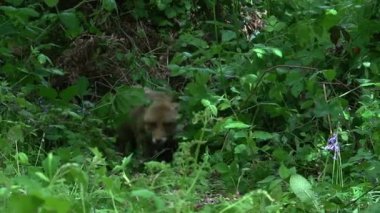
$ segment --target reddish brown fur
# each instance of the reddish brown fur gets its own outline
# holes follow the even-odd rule
[[[177,142],[173,139],[176,132],[176,124],[178,115],[177,110],[177,103],[172,102],[171,98],[166,94],[149,90],[145,90],[146,95],[152,100],[151,104],[145,107],[141,106],[134,109],[130,114],[129,121],[121,126],[117,142],[120,151],[125,154],[133,152],[140,155],[145,159],[152,159],[170,161],[172,160],[172,156],[177,147]]]

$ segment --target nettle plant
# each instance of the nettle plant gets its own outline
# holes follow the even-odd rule
[[[376,81],[377,65],[364,60],[367,56],[361,52],[349,49],[351,45],[361,44],[360,38],[353,40],[353,36],[359,32],[355,29],[347,30],[341,27],[345,13],[343,7],[338,12],[333,9],[315,9],[314,13],[307,12],[287,17],[289,19],[301,19],[296,22],[288,22],[271,16],[263,34],[254,39],[252,44],[242,41],[236,36],[232,36],[231,31],[221,36],[223,43],[208,44],[202,37],[202,32],[196,32],[180,38],[182,46],[195,51],[181,51],[174,56],[170,67],[174,75],[182,75],[194,80],[187,86],[183,99],[185,111],[190,115],[193,110],[204,109],[211,111],[207,114],[196,114],[196,126],[189,128],[192,135],[201,136],[202,140],[195,143],[197,148],[202,143],[210,148],[215,144],[214,158],[220,172],[234,172],[235,188],[244,168],[252,168],[249,164],[253,159],[259,162],[255,171],[264,175],[258,175],[258,181],[274,173],[260,168],[260,161],[275,168],[282,162],[288,167],[296,166],[299,173],[318,175],[323,169],[323,148],[328,138],[333,136],[337,125],[341,129],[338,134],[342,143],[339,150],[341,154],[340,171],[338,176],[335,169],[328,171],[334,171],[332,179],[338,178],[340,186],[344,181],[345,163],[357,150],[348,147],[359,145],[370,146],[371,150],[377,152],[377,124],[372,118],[378,116],[372,110],[374,106],[368,100],[376,101]],[[345,46],[345,54],[330,52],[329,45],[339,49],[340,45]],[[320,22],[303,18],[316,16],[325,21]],[[337,144],[329,149],[338,154]],[[327,48],[326,54],[320,51],[320,45]],[[370,54],[368,60],[376,61],[375,55]],[[359,9],[360,13],[369,10],[367,6]],[[306,7],[302,3],[288,7]],[[348,64],[350,71],[356,75],[346,74]],[[248,163],[242,167],[238,162]],[[231,164],[240,169],[233,170]],[[238,49],[228,49],[237,45]],[[288,177],[281,172],[280,177]],[[197,39],[185,39],[193,36]],[[357,9],[349,7],[349,11]],[[358,79],[358,75],[366,79]],[[367,37],[374,32],[368,32]],[[206,61],[208,66],[202,66]],[[353,63],[345,63],[351,60]]]
[[[4,30],[0,34],[0,63],[1,69],[0,104],[1,184],[1,208],[13,209],[19,212],[50,211],[66,212],[73,209],[85,212],[94,210],[117,211],[194,211],[193,205],[200,195],[213,190],[237,194],[237,201],[226,201],[211,207],[223,212],[242,211],[312,211],[345,209],[358,211],[379,201],[378,190],[380,141],[379,116],[379,71],[378,30],[379,4],[375,1],[266,1],[256,7],[267,12],[258,21],[265,21],[265,26],[251,35],[242,34],[244,22],[239,11],[241,4],[253,4],[247,1],[137,1],[120,4],[111,0],[101,1],[92,13],[86,14],[77,8],[92,1],[78,1],[78,7],[53,13],[62,1],[46,1],[32,4],[27,1],[8,1],[8,6],[0,6],[0,18]],[[98,33],[114,19],[118,24],[126,8],[139,23],[146,21],[147,25],[164,26],[165,32],[161,34],[166,42],[171,42],[168,66],[174,76],[182,76],[189,82],[180,96],[182,116],[186,128],[182,131],[183,142],[172,165],[156,162],[146,163],[144,172],[134,177],[135,171],[130,169],[131,155],[121,161],[110,148],[113,140],[102,133],[103,127],[110,125],[107,119],[121,116],[139,96],[123,87],[115,88],[116,92],[104,96],[96,108],[84,98],[91,93],[88,80],[82,78],[60,91],[50,86],[49,81],[52,76],[64,74],[55,67],[50,57],[57,47],[54,42],[64,46],[84,32]],[[154,52],[145,54],[133,49],[128,53],[119,50],[116,57],[134,70],[161,66]],[[139,72],[132,79],[138,81],[148,77],[146,72]],[[181,28],[170,37],[167,32],[172,26]],[[142,25],[136,34],[146,34]],[[87,147],[98,146],[99,150]]]

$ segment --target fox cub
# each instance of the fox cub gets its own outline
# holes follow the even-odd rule
[[[135,153],[137,156],[141,156],[144,160],[154,160],[170,162],[173,159],[173,155],[177,148],[178,144],[174,137],[177,130],[178,108],[178,103],[173,102],[172,97],[165,93],[153,91],[149,89],[144,89],[145,94],[150,101],[150,103],[146,106],[140,106],[133,109],[129,114],[127,121],[122,124],[119,129],[119,133],[116,141],[119,151],[125,154]]]

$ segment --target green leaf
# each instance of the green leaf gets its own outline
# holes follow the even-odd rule
[[[35,172],[35,175],[42,180],[48,183],[50,182],[50,180],[46,175],[41,172]]]
[[[275,26],[278,22],[278,19],[274,16],[269,16],[271,17],[267,18],[266,22],[267,22],[265,26],[265,30],[269,32],[270,32],[274,31],[275,27]]]
[[[371,62],[364,62],[362,63],[364,67],[369,68],[371,66]]]
[[[71,86],[70,86],[66,88],[60,92],[60,97],[61,97],[63,101],[68,102],[72,100],[77,94],[78,96],[78,87],[75,85]]]
[[[290,157],[288,156],[290,155],[289,152],[286,151],[282,148],[277,148],[273,151],[272,155],[277,161],[281,161],[280,162],[289,160]]]
[[[267,140],[274,138],[275,135],[271,133],[263,131],[254,131],[252,135],[252,137],[256,139]]]
[[[112,170],[114,172],[119,172],[125,170],[132,160],[133,153],[128,156],[123,158],[122,163],[120,165],[116,165]]]
[[[45,211],[47,212],[52,212],[63,213],[74,212],[69,210],[72,204],[70,201],[70,200],[64,198],[48,196],[44,198],[44,209],[49,211]]]
[[[379,83],[366,82],[364,83],[360,83],[360,86],[363,87],[375,86],[379,86]]]
[[[39,63],[43,65],[44,64],[47,62],[50,62],[51,64],[51,61],[47,56],[43,54],[39,54],[37,58],[37,59],[39,62]]]
[[[49,153],[47,157],[47,158],[42,161],[42,165],[46,174],[47,174],[49,178],[52,178],[55,173],[58,169],[59,163],[59,157],[55,156],[54,157],[52,153]]]
[[[102,151],[101,153],[97,147],[90,147],[89,149],[94,156],[93,157],[93,161],[96,162],[94,161],[99,162],[103,157]]]
[[[292,30],[295,37],[295,41],[296,43],[297,41],[301,48],[309,46],[311,44],[313,44],[313,40],[315,36],[314,31],[311,24],[305,21],[300,21],[296,23],[293,30]]]
[[[221,31],[222,35],[222,42],[227,42],[237,38],[237,36],[235,32],[230,30],[223,30]]]
[[[138,190],[133,190],[131,193],[132,196],[140,197],[145,198],[150,198],[155,197],[155,193],[149,190],[145,189],[140,189]]]
[[[191,34],[187,33],[180,36],[177,42],[182,46],[185,47],[189,45],[191,45],[201,49],[204,49],[209,47],[206,41],[195,36]]]
[[[11,127],[8,131],[7,135],[7,139],[13,143],[20,142],[24,141],[24,137],[23,132],[20,125],[18,125]]]
[[[254,47],[251,51],[256,54],[257,57],[259,58],[263,58],[263,57],[266,53],[267,52],[263,49],[259,47],[255,48]]]
[[[61,168],[65,167],[67,172],[68,170],[69,177],[73,178],[75,181],[75,182],[80,184],[86,189],[88,186],[89,179],[87,173],[82,170],[77,164],[69,163],[71,164],[66,164],[61,167]]]
[[[167,18],[173,18],[177,16],[177,12],[174,8],[170,7],[169,7],[165,9],[165,14]]]
[[[315,196],[313,190],[312,192],[312,187],[308,180],[306,179],[302,176],[298,174],[295,174],[290,177],[290,182],[289,182],[291,190],[292,190],[299,199],[303,202],[310,202],[314,200],[315,200]]]
[[[181,70],[181,67],[176,64],[171,64],[167,65],[167,66],[170,71],[172,75],[172,76],[176,76],[184,74],[185,72],[184,73],[182,68]]]
[[[217,116],[217,111],[218,113],[217,107],[208,100],[206,99],[202,99],[201,102],[206,108],[207,109],[211,111],[212,115]]]
[[[24,22],[24,25],[32,17],[39,17],[40,14],[35,10],[31,8],[17,8],[10,6],[0,6],[0,11],[3,11],[6,15],[10,17],[18,20],[22,22]],[[10,31],[17,30],[14,28],[10,25],[6,26],[8,25],[1,24],[5,26],[0,27],[2,31],[7,30],[12,30]],[[32,33],[32,31],[27,32],[25,31],[22,31],[28,34],[28,33]],[[16,31],[12,32],[15,33],[16,33]],[[6,29],[3,29],[1,28],[5,28]],[[15,34],[16,35],[19,33]]]
[[[35,10],[31,8],[19,8],[17,9],[20,15],[20,16],[25,17],[39,17],[40,14]]]
[[[281,50],[277,48],[273,48],[272,51],[275,55],[281,58],[283,57],[282,51]]]
[[[58,75],[63,76],[64,74],[63,70],[55,68],[48,68],[43,70],[45,70],[45,71],[54,75]]]
[[[324,70],[323,73],[324,77],[329,81],[331,81],[335,79],[336,75],[336,71],[332,69],[328,69],[330,70]]]
[[[367,208],[360,212],[365,213],[376,213],[380,212],[380,203],[372,203],[372,204],[367,207],[369,208]]]
[[[290,86],[294,86],[294,84],[301,84],[304,78],[304,76],[299,72],[295,71],[293,72],[289,72],[286,76],[286,78],[285,83]]]
[[[83,32],[83,28],[81,27],[80,22],[75,13],[76,12],[63,12],[59,14],[59,18],[62,23],[67,31],[65,32],[67,32],[69,36],[74,37],[78,36],[79,34]]]
[[[297,98],[303,90],[304,89],[304,85],[302,81],[300,81],[296,83],[291,86],[291,94],[295,97]]]
[[[334,9],[327,9],[325,13],[327,15],[336,15],[339,13]]]
[[[215,170],[220,173],[223,174],[229,173],[231,171],[229,167],[226,163],[217,163],[214,167]]]
[[[29,195],[17,193],[12,193],[10,197],[11,198],[8,198],[9,205],[8,206],[8,211],[6,212],[18,212],[39,212],[42,205],[43,205],[44,201],[41,199],[33,195]]]
[[[77,87],[77,95],[82,96],[86,95],[90,84],[87,78],[85,77],[80,77],[75,83],[75,84]]]
[[[245,153],[249,150],[248,149],[247,145],[243,144],[241,144],[237,145],[234,149],[234,153],[236,154],[240,154]]]
[[[102,0],[102,9],[106,10],[106,11],[110,12],[117,9],[117,5],[115,1],[116,0]]]
[[[117,89],[116,90],[116,94],[111,98],[113,102],[111,103],[114,108],[113,109],[116,113],[125,114],[129,112],[133,107],[140,105],[142,105],[148,102],[148,100],[143,89],[144,88],[135,88],[121,87]]]
[[[227,121],[224,127],[226,129],[243,129],[248,128],[251,126],[249,125],[248,125],[240,121],[227,120]]]
[[[122,163],[122,164],[124,168],[128,165],[129,165],[130,161],[131,162],[133,154],[131,154],[128,156],[123,158]]]
[[[163,10],[167,8],[172,1],[173,0],[156,0],[156,4],[159,10]]]
[[[347,142],[348,140],[348,135],[349,135],[347,131],[341,131],[340,134],[339,134],[342,139],[342,140]]]
[[[315,105],[313,111],[314,109],[314,114],[318,117],[323,117],[329,114],[331,108],[330,107],[325,101],[319,101],[315,102]]]
[[[5,0],[5,2],[9,3],[15,6],[18,6],[22,4],[24,0]]]
[[[58,92],[54,89],[50,87],[40,86],[39,89],[39,95],[48,99],[53,99],[57,98],[58,94]]]
[[[44,0],[44,3],[49,7],[54,7],[58,4],[59,0]]]
[[[283,179],[285,179],[289,177],[292,173],[291,170],[289,170],[282,162],[281,165],[278,172],[279,172],[279,176]]]
[[[28,156],[23,152],[18,152],[16,155],[16,157],[20,163],[25,165],[29,164],[28,160]]]
[[[314,105],[314,101],[312,100],[309,100],[302,102],[300,106],[301,106],[301,109],[306,109],[310,108]]]
[[[249,74],[247,75],[246,75],[240,78],[240,82],[242,85],[246,85],[250,88],[248,89],[252,89],[253,86],[256,85],[257,79],[258,79],[257,75],[253,74]]]

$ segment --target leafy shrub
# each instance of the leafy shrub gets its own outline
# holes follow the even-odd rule
[[[375,1],[237,1],[125,1],[104,0],[98,1],[6,1],[0,8],[0,127],[1,161],[0,184],[1,210],[15,212],[53,211],[57,212],[88,211],[122,212],[126,211],[189,212],[196,211],[217,212],[358,211],[374,212],[378,210],[380,134],[379,83],[379,3]],[[147,162],[143,171],[139,172],[133,169],[134,156],[118,156],[113,147],[114,135],[109,133],[132,107],[143,102],[141,92],[129,86],[136,84],[166,90],[168,83],[181,86],[177,92],[181,105],[182,130],[179,134],[181,144],[173,163]]]

